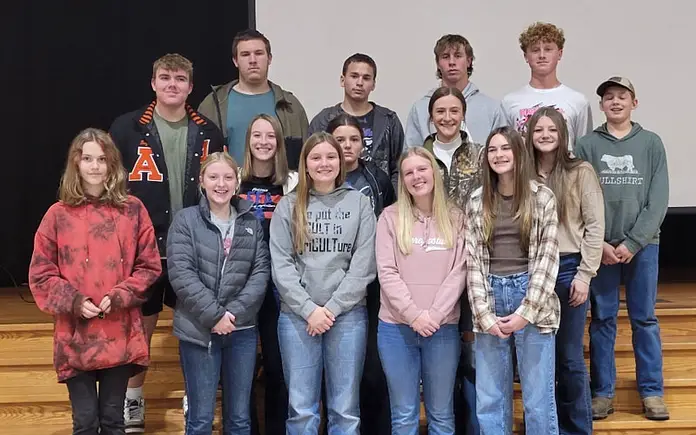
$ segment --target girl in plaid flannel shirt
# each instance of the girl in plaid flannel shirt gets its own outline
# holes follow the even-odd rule
[[[475,335],[477,414],[482,434],[508,434],[512,433],[513,376],[512,351],[516,351],[522,389],[527,433],[550,435],[558,434],[555,398],[555,333],[559,325],[560,309],[559,300],[554,290],[558,268],[557,218],[555,197],[550,189],[532,179],[532,169],[522,136],[510,127],[501,127],[491,133],[486,143],[487,156],[483,160],[482,187],[474,191],[467,207],[467,223],[465,235],[468,294],[472,310]]]

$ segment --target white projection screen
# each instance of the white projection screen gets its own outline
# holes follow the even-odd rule
[[[295,94],[305,106],[310,120],[321,109],[343,99],[339,81],[343,60],[354,52],[362,52],[374,57],[378,68],[377,85],[371,99],[396,111],[404,125],[412,103],[437,84],[433,51],[436,40],[445,33],[460,33],[472,43],[476,60],[471,80],[485,93],[497,99],[527,83],[529,72],[518,44],[519,33],[534,21],[549,21],[563,28],[567,40],[559,68],[559,77],[563,83],[584,93],[591,103],[595,127],[604,121],[594,91],[600,82],[614,74],[631,78],[636,88],[639,105],[633,119],[662,137],[667,151],[670,179],[670,207],[696,207],[696,86],[696,25],[696,2],[684,0],[647,1],[643,0],[556,0],[515,2],[498,0],[256,0],[256,28],[271,40],[273,57],[269,78]]]

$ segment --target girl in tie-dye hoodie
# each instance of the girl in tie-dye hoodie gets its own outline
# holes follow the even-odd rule
[[[29,284],[38,307],[55,318],[54,362],[59,382],[66,382],[73,411],[73,433],[124,434],[123,405],[129,377],[149,365],[149,355],[139,307],[145,300],[145,291],[161,273],[161,264],[151,221],[142,203],[134,197],[126,194],[125,175],[118,152],[108,134],[96,129],[86,129],[74,139],[69,151],[66,168],[60,184],[60,201],[52,205],[44,216],[35,236],[34,250],[29,270]]]

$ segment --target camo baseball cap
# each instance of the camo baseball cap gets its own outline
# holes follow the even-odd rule
[[[619,86],[624,88],[628,90],[633,94],[634,98],[636,94],[635,89],[631,81],[627,78],[618,76],[615,76],[608,79],[599,85],[596,91],[598,96],[602,97],[606,91],[607,88],[611,86]]]

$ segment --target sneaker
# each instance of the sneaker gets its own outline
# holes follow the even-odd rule
[[[141,397],[137,399],[132,399],[126,398],[124,406],[124,412],[125,432],[126,434],[135,433],[144,433],[145,431],[144,423],[145,407],[145,400]]]
[[[188,396],[184,395],[182,401],[182,408],[183,410],[184,418],[185,420],[187,415],[188,409],[188,402],[187,397]]]
[[[656,396],[648,397],[642,399],[644,412],[647,419],[652,420],[661,421],[669,419],[669,413],[666,405],[662,397]]]
[[[592,398],[592,416],[593,420],[601,420],[606,418],[614,412],[611,398],[599,396]]]

